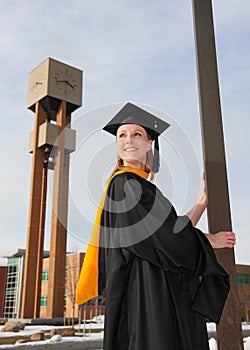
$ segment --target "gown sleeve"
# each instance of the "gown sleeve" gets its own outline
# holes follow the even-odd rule
[[[191,222],[187,216],[177,216],[175,210],[167,198],[163,196],[156,186],[133,173],[123,173],[114,177],[109,186],[101,218],[100,245],[100,254],[105,257],[106,275],[108,279],[109,272],[114,270],[111,257],[115,252],[119,251],[123,254],[140,258],[145,260],[159,268],[176,273],[196,274],[200,281],[193,304],[193,310],[218,323],[222,312],[229,289],[229,282],[228,275],[218,262],[211,246],[204,234],[192,226]],[[103,287],[106,281],[102,281]]]

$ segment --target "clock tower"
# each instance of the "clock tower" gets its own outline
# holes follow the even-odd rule
[[[55,120],[57,111],[62,100],[67,102],[66,111],[67,116],[80,106],[82,105],[82,71],[78,69],[58,61],[51,58],[48,58],[33,70],[29,74],[27,107],[35,112],[35,105],[38,100],[40,103],[47,112],[49,117],[53,120]]]
[[[34,129],[30,134],[29,150],[32,155],[32,165],[29,213],[22,299],[21,318],[40,318],[41,285],[44,242],[44,233],[46,217],[47,175],[49,170],[54,171],[53,199],[50,244],[50,257],[48,279],[47,318],[62,317],[64,312],[64,300],[67,233],[68,197],[69,169],[70,153],[75,150],[75,131],[70,128],[71,113],[82,105],[82,71],[52,58],[48,58],[29,73],[27,108],[35,113],[35,122]]]

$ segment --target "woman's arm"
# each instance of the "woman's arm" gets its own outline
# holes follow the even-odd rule
[[[209,233],[205,233],[205,234],[211,245],[214,249],[227,248],[233,248],[236,243],[235,233],[228,231],[220,231],[214,234]],[[201,194],[196,204],[187,214],[187,215],[190,219],[193,225],[195,227],[207,206],[206,186],[205,179],[205,174],[203,171],[202,176],[202,189]]]
[[[202,175],[202,189],[201,194],[197,202],[193,208],[186,214],[190,219],[194,227],[195,226],[196,226],[201,217],[207,206],[206,183],[205,185],[205,172],[203,172]]]

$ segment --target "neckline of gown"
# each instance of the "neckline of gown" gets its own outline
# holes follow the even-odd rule
[[[122,169],[116,172],[115,175],[121,174],[122,173],[127,172],[131,173],[131,172],[136,174],[141,177],[145,179],[147,179],[149,174],[143,170],[128,168],[124,169]]]

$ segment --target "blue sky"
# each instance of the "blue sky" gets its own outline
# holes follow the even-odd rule
[[[97,203],[101,194],[102,188],[116,154],[113,140],[101,132],[101,128],[122,102],[131,101],[152,108],[164,118],[172,123],[172,128],[162,141],[162,171],[158,176],[156,182],[165,194],[171,197],[179,213],[185,212],[195,201],[200,189],[200,174],[203,168],[202,157],[197,82],[192,13],[192,2],[188,0],[164,1],[120,1],[111,0],[75,1],[71,3],[67,1],[0,1],[1,38],[0,44],[1,94],[1,135],[0,140],[2,153],[1,172],[1,188],[0,253],[20,247],[25,247],[29,198],[29,185],[31,169],[31,157],[28,153],[28,139],[34,123],[34,114],[26,109],[28,73],[49,56],[84,70],[83,106],[72,115],[72,126],[77,132],[77,150],[72,156],[70,184],[69,235],[68,249],[85,249],[85,243],[89,237]],[[249,34],[250,28],[250,3],[246,0],[215,0],[213,4],[223,120],[233,228],[237,235],[236,262],[249,263],[249,249],[250,243],[248,223],[249,214],[250,174],[249,154],[250,148],[249,134],[250,126],[249,72],[250,52]],[[49,249],[50,213],[48,209],[45,248]],[[206,214],[199,225],[206,232]],[[51,202],[49,189],[48,208]],[[98,164],[98,175],[95,170]]]

